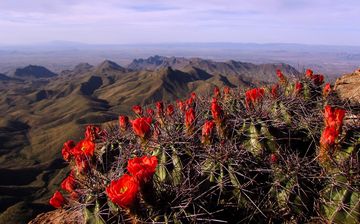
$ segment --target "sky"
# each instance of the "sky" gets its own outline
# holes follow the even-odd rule
[[[360,0],[180,0],[70,0],[0,0],[0,45],[44,43],[54,41],[69,41],[93,44],[125,44],[148,43],[222,42],[253,43],[291,43],[337,45],[353,45],[360,46]]]

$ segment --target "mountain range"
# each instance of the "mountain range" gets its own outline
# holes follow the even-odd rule
[[[9,71],[32,64],[44,66],[59,75],[64,70],[72,70],[78,63],[85,62],[95,65],[99,64],[106,59],[112,59],[122,66],[125,67],[132,62],[134,58],[147,58],[156,54],[168,56],[175,56],[190,58],[196,57],[210,59],[220,62],[224,62],[232,60],[249,62],[257,64],[268,63],[278,63],[282,62],[290,65],[302,72],[309,67],[324,75],[333,81],[343,74],[351,72],[358,68],[360,61],[360,46],[337,46],[315,45],[293,44],[264,44],[242,43],[172,43],[150,44],[138,44],[110,45],[102,44],[96,45],[58,41],[60,42],[45,43],[33,45],[7,46],[0,46],[0,73],[5,73]]]
[[[39,212],[50,209],[47,204],[54,187],[60,183],[65,176],[67,171],[63,169],[65,164],[61,158],[60,148],[67,139],[80,140],[85,124],[92,124],[116,121],[119,114],[129,114],[132,106],[137,104],[148,105],[160,100],[170,102],[187,97],[189,93],[208,94],[215,85],[221,87],[225,86],[246,88],[254,86],[271,84],[277,80],[276,69],[281,69],[288,77],[293,78],[301,75],[298,71],[289,65],[281,63],[275,64],[255,64],[236,61],[219,62],[197,58],[167,57],[153,56],[146,59],[135,59],[128,66],[123,67],[112,61],[106,60],[96,66],[86,63],[82,63],[69,70],[65,70],[57,74],[44,67],[36,65],[31,65],[0,75],[0,192],[0,222],[15,223],[21,223],[31,218]]]

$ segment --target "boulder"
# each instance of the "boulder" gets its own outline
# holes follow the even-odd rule
[[[360,69],[357,70],[350,74],[346,74],[336,80],[334,88],[341,100],[348,100],[353,103],[360,103]]]

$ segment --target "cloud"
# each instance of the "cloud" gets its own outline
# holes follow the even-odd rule
[[[0,0],[0,30],[6,30],[5,34],[0,36],[0,43],[14,42],[47,41],[62,39],[67,40],[99,43],[148,42],[228,41],[237,42],[277,42],[326,43],[349,44],[347,39],[350,34],[360,36],[360,26],[357,22],[360,5],[360,1],[356,0],[332,1],[330,5],[328,0],[208,0],[185,0],[179,1],[151,0],[135,0],[129,1],[107,0],[102,1],[94,0]],[[360,46],[360,41],[353,37],[351,42]]]
[[[180,9],[176,7],[163,4],[151,4],[147,3],[145,4],[133,5],[128,7],[128,9],[129,9],[140,12],[147,12],[162,11],[173,10]]]

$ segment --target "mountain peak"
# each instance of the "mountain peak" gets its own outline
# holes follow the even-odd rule
[[[126,69],[114,62],[109,60],[105,60],[97,66],[95,70],[96,70],[97,73],[100,73],[112,71],[116,71],[125,72],[126,70]]]
[[[167,67],[170,64],[166,62],[170,59],[168,58],[163,56],[155,55],[156,56],[151,56],[145,59],[141,58],[137,59],[134,59],[128,66],[129,69],[136,70],[140,70],[144,68],[146,69],[155,70],[159,68]]]
[[[93,68],[95,66],[88,64],[90,63],[79,63],[79,64],[75,66],[73,70],[75,71],[79,71],[80,72],[85,70],[87,71]]]
[[[99,64],[101,65],[99,66],[107,66],[118,67],[122,67],[115,62],[110,60],[105,60]]]
[[[50,78],[58,75],[54,73],[46,68],[42,66],[32,65],[28,65],[28,66],[21,68],[16,69],[14,73],[14,76],[21,78]]]
[[[88,72],[94,68],[94,66],[87,63],[81,63],[77,65],[76,65],[73,70],[72,72],[76,74],[82,74]]]
[[[0,72],[0,80],[5,81],[12,79],[4,74],[1,74]]]
[[[165,59],[168,57],[157,55],[153,55],[155,56],[151,56],[147,59],[150,60],[160,60]]]
[[[169,59],[169,58],[164,56],[154,55],[155,56],[151,56],[146,59],[136,59],[134,60],[147,61],[149,63],[159,64],[160,63],[164,61],[165,60]]]

